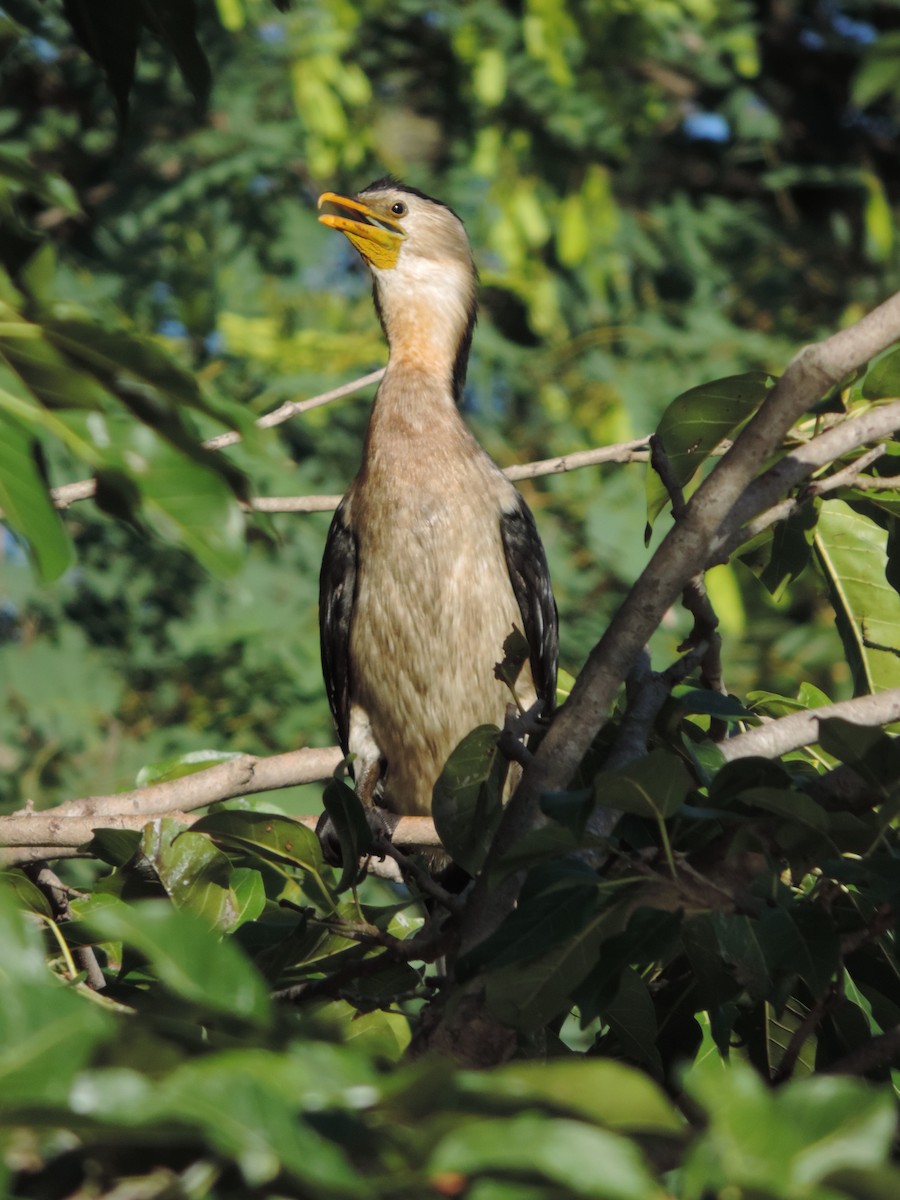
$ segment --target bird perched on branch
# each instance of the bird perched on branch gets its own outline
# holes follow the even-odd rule
[[[336,512],[329,531],[320,578],[320,627],[324,678],[342,750],[351,755],[357,793],[368,809],[419,815],[430,813],[433,786],[450,754],[466,734],[481,723],[503,724],[509,693],[494,671],[513,626],[524,632],[530,652],[516,688],[524,707],[541,700],[545,716],[554,706],[558,651],[557,615],[545,555],[532,515],[521,496],[477,443],[458,412],[476,317],[476,271],[464,225],[448,205],[386,177],[351,198],[327,192],[319,198],[320,222],[345,234],[371,270],[375,305],[389,345],[389,362],[374,401],[359,471]]]

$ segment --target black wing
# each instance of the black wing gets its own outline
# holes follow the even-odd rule
[[[517,493],[516,507],[510,512],[502,514],[500,522],[501,535],[510,578],[523,622],[523,632],[529,644],[531,669],[537,695],[544,703],[544,715],[554,710],[559,647],[558,640],[558,613],[552,590],[545,552],[533,517],[523,498]]]
[[[350,631],[356,588],[358,549],[355,535],[345,521],[345,500],[336,510],[328,533],[320,576],[319,615],[322,667],[326,689],[340,744],[345,756],[348,752],[350,692]]]

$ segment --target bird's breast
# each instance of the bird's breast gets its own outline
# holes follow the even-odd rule
[[[399,811],[428,812],[434,779],[461,738],[478,724],[502,722],[509,693],[494,677],[494,666],[503,656],[503,642],[521,618],[510,580],[500,533],[501,502],[511,486],[480,450],[468,459],[460,457],[449,463],[440,456],[405,457],[402,471],[383,456],[374,456],[351,490],[351,519],[358,536],[357,590],[351,634],[352,657],[356,667],[351,700],[366,717],[388,766],[385,788],[388,804]],[[529,679],[524,682],[524,702],[534,698]]]

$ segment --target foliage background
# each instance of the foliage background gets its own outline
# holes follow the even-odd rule
[[[898,197],[898,17],[884,4],[643,2],[307,3],[281,15],[260,0],[223,0],[198,7],[198,37],[213,70],[208,107],[203,62],[144,32],[127,124],[116,110],[129,81],[104,75],[74,42],[70,21],[84,8],[10,0],[0,13],[1,259],[16,287],[1,299],[45,328],[76,318],[162,348],[182,366],[184,428],[206,435],[334,385],[384,362],[365,277],[351,250],[316,224],[314,198],[324,188],[353,191],[387,169],[452,203],[467,222],[482,273],[482,312],[464,404],[480,438],[503,465],[648,433],[674,395],[708,378],[781,367],[799,344],[845,325],[899,285],[893,223]],[[167,1195],[380,1195],[465,1194],[495,1200],[553,1195],[877,1197],[896,1195],[890,1093],[828,1077],[770,1092],[748,1068],[725,1072],[718,1054],[730,1045],[764,1074],[836,978],[844,990],[819,1045],[802,1042],[798,1075],[897,1024],[894,948],[848,947],[819,923],[821,888],[802,871],[823,848],[824,827],[798,832],[795,765],[754,779],[793,872],[792,889],[772,870],[758,884],[772,921],[707,915],[676,936],[662,904],[644,931],[617,929],[580,998],[589,1029],[548,1023],[526,1052],[555,1057],[561,1073],[468,1075],[426,1065],[387,1069],[404,1051],[419,1000],[403,1000],[409,969],[398,971],[390,1007],[362,992],[299,1012],[271,1008],[262,979],[277,981],[288,926],[278,902],[321,903],[309,862],[273,843],[226,838],[230,813],[208,826],[225,848],[167,830],[141,848],[157,873],[155,886],[127,867],[133,843],[108,839],[98,850],[112,872],[74,908],[68,941],[102,944],[140,1032],[124,1046],[117,1015],[55,986],[33,926],[3,899],[3,1028],[7,1167],[25,1194],[65,1195],[93,1173],[95,1192],[131,1171]],[[119,427],[110,401],[106,431],[118,459],[103,506],[80,504],[67,513],[56,568],[75,550],[67,570],[31,570],[27,541],[5,530],[0,567],[0,800],[6,809],[127,787],[147,764],[195,749],[265,753],[332,740],[318,666],[315,597],[326,516],[242,521],[237,473],[211,474],[194,532],[178,505],[129,473],[132,423]],[[645,561],[643,469],[611,466],[525,485],[547,545],[562,616],[564,663],[574,672]],[[853,685],[820,576],[803,575],[774,600],[739,563],[711,575],[731,690],[849,694]],[[364,397],[309,414],[222,456],[264,495],[340,491],[355,470],[367,412]],[[886,821],[826,827],[841,846],[882,853],[883,875],[850,874],[836,914],[847,928],[897,903],[888,830],[898,797],[890,747],[858,744],[835,735],[830,761],[866,761],[888,804]],[[61,404],[64,438],[43,438],[43,470],[54,485],[85,477],[102,449],[87,418]],[[574,877],[550,884],[576,911],[617,909]],[[177,890],[183,855],[199,854],[184,906],[124,903]],[[669,1096],[632,1068],[566,1054],[596,1036],[600,1052],[639,1063]],[[674,611],[653,648],[667,662],[687,627]],[[18,899],[51,929],[46,903],[21,875]],[[723,770],[716,801],[728,807],[745,783]],[[516,997],[522,964],[512,959],[495,985]],[[226,926],[260,970],[207,932]],[[316,807],[318,793],[276,798],[289,809]],[[348,946],[310,942],[330,966]],[[534,878],[531,910],[547,904],[547,879]],[[676,1073],[686,1046],[696,1055],[691,1076]],[[684,817],[681,845],[703,842]],[[794,960],[820,933],[799,977]],[[68,944],[53,964],[71,977]],[[699,1130],[688,1148],[682,1114]]]

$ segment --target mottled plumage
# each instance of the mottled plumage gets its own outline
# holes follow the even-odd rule
[[[448,207],[392,180],[380,180],[352,199],[327,193],[319,201],[330,210],[321,220],[347,235],[371,267],[376,305],[390,348],[388,367],[374,402],[360,469],[331,522],[321,573],[320,618],[325,682],[342,749],[355,755],[353,770],[361,797],[400,814],[429,813],[433,784],[450,753],[469,730],[482,723],[502,724],[510,693],[493,675],[506,638],[517,625],[530,643],[530,666],[524,668],[516,691],[526,706],[539,697],[548,713],[554,702],[557,656],[557,619],[544,552],[533,519],[522,497],[475,441],[457,410],[475,318],[476,274],[463,224]]]

